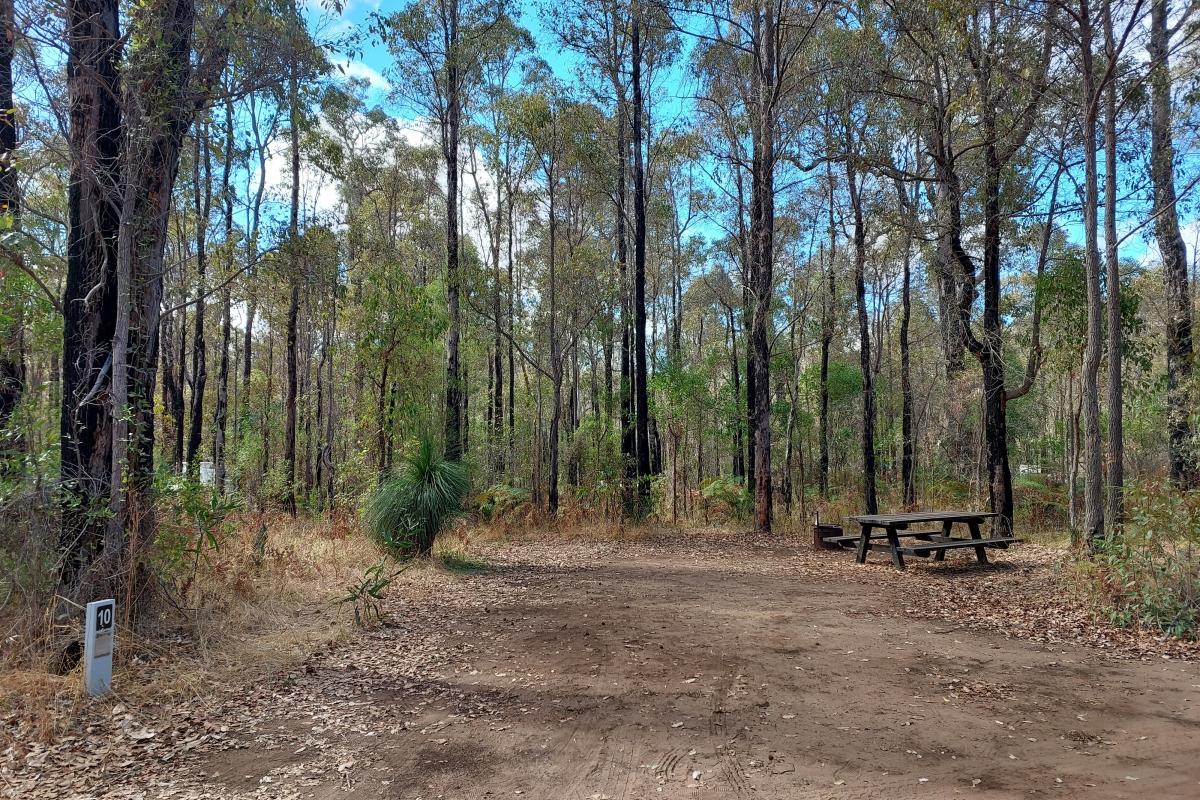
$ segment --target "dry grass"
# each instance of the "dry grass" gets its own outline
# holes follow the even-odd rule
[[[217,550],[205,552],[193,577],[177,576],[161,593],[157,614],[136,633],[119,630],[113,694],[97,702],[86,696],[78,669],[66,675],[52,675],[45,667],[45,655],[6,644],[0,659],[0,751],[6,738],[25,737],[47,742],[79,727],[89,716],[107,713],[119,704],[149,714],[164,713],[179,700],[203,696],[222,685],[246,685],[260,675],[283,671],[350,633],[354,621],[350,608],[336,602],[381,554],[361,532],[355,516],[295,520],[283,514],[242,514]],[[528,504],[488,523],[460,519],[438,540],[434,561],[403,572],[394,591],[410,598],[458,573],[486,567],[496,547],[508,544],[557,545],[635,543],[666,539],[685,541],[727,540],[748,535],[750,521],[680,519],[677,524],[655,520],[633,525],[568,506],[556,521]],[[789,517],[779,509],[776,537],[807,536],[814,507],[810,503],[802,516],[797,506]],[[821,508],[822,519],[837,520],[859,510],[837,499]],[[260,560],[255,557],[254,538],[265,524],[268,538]]]
[[[113,694],[94,702],[84,694],[79,668],[65,675],[51,675],[44,667],[45,659],[27,651],[6,653],[0,673],[0,738],[17,734],[47,741],[62,733],[97,702],[104,706],[165,707],[182,698],[203,695],[216,684],[251,681],[255,675],[283,669],[301,660],[326,643],[345,637],[352,624],[352,614],[335,602],[349,583],[380,557],[376,548],[359,533],[355,518],[343,516],[314,520],[243,514],[217,550],[205,553],[192,579],[176,579],[173,586],[164,585],[157,612],[137,634],[119,629]],[[261,561],[254,558],[254,538],[264,524],[268,537]]]
[[[557,519],[551,519],[541,510],[527,505],[493,520],[470,523],[462,519],[439,539],[439,546],[449,546],[469,550],[473,543],[487,544],[535,542],[540,543],[591,541],[615,542],[622,541],[634,541],[658,535],[673,527],[656,520],[634,523],[588,513],[584,510],[570,507],[564,508]],[[678,528],[680,533],[695,526],[681,520]]]

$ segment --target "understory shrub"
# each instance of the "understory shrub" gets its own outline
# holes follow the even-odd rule
[[[705,514],[713,510],[723,511],[736,519],[744,519],[749,513],[752,507],[752,498],[747,489],[745,480],[741,477],[725,476],[718,476],[705,479],[700,483],[700,493]]]
[[[353,610],[355,625],[364,628],[369,627],[374,623],[384,623],[383,606],[384,594],[390,585],[407,567],[389,572],[387,568],[389,559],[385,555],[380,561],[365,570],[362,576],[346,587],[346,593],[338,599],[339,604],[350,605]]]
[[[414,452],[405,459],[400,472],[394,477],[383,482],[368,501],[364,511],[364,523],[369,534],[390,553],[401,558],[430,554],[436,535],[461,509],[469,487],[466,467],[460,462],[447,460],[435,447],[430,436],[423,436]]]
[[[161,578],[169,584],[180,601],[186,602],[201,562],[211,553],[219,550],[223,542],[233,531],[232,515],[241,507],[237,498],[221,494],[214,486],[204,484],[192,477],[172,474],[161,469],[156,475],[157,507],[159,523],[154,548],[155,566]]]
[[[477,512],[487,521],[504,515],[520,507],[529,502],[531,496],[528,490],[518,487],[502,484],[495,484],[474,497],[472,504]]]
[[[1126,496],[1127,521],[1122,528],[1097,545],[1094,557],[1094,571],[1111,620],[1123,626],[1139,626],[1184,638],[1197,638],[1200,634],[1200,493],[1180,491],[1168,485],[1153,483],[1133,488]]]

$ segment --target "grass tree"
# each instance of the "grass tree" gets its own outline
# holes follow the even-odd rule
[[[460,511],[469,487],[466,468],[461,461],[449,459],[436,449],[432,437],[425,435],[420,438],[417,449],[405,460],[401,470],[393,477],[382,482],[367,504],[363,515],[368,532],[386,549],[398,557],[417,557],[430,555],[436,537],[446,524]]]

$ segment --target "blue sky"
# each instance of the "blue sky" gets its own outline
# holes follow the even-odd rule
[[[383,46],[366,34],[372,15],[376,13],[389,13],[403,7],[407,1],[382,2],[378,0],[349,0],[340,15],[324,9],[320,0],[307,0],[306,8],[312,26],[324,38],[331,40],[358,32],[356,46],[360,53],[352,60],[334,55],[333,60],[346,75],[366,79],[371,83],[370,101],[381,105],[397,116],[403,116],[404,112],[388,101],[391,59]],[[521,24],[532,33],[537,44],[537,54],[548,63],[558,77],[568,83],[574,80],[576,57],[558,46],[552,33],[543,28],[537,3],[518,3]],[[1149,226],[1122,242],[1121,251],[1122,257],[1144,262],[1157,256],[1148,248]],[[1200,220],[1185,219],[1184,232],[1192,259],[1200,242]],[[1082,244],[1082,226],[1077,214],[1070,218],[1059,218],[1059,223],[1073,240]],[[1063,202],[1073,202],[1074,187],[1065,178],[1060,192]],[[684,114],[687,103],[678,95],[665,102]],[[1146,212],[1137,208],[1135,199],[1122,208],[1122,212],[1136,211],[1134,217],[1145,218]],[[671,88],[685,94],[682,71],[678,80],[671,80]],[[1127,230],[1138,221],[1132,219],[1122,224],[1122,230]]]

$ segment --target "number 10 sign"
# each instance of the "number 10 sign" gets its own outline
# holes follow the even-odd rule
[[[84,670],[85,688],[91,696],[99,696],[108,692],[111,686],[112,662],[115,634],[115,601],[111,599],[89,602],[86,608],[85,638],[84,647]]]

